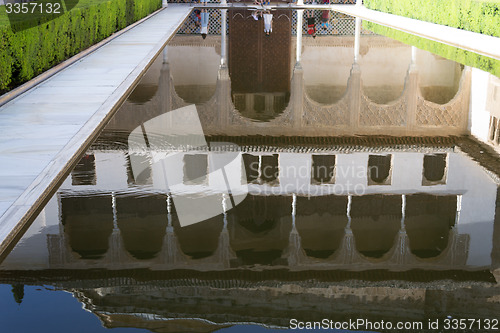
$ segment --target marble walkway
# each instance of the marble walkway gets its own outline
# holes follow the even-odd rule
[[[4,251],[14,239],[33,213],[37,210],[92,139],[100,130],[147,68],[192,10],[190,6],[172,4],[167,7],[52,77],[0,107],[0,254]]]

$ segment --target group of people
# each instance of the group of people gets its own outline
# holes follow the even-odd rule
[[[264,32],[266,36],[270,36],[272,29],[273,15],[270,10],[263,8],[267,1],[260,0],[255,0],[254,5],[263,7],[261,9],[257,9],[252,12],[251,16],[257,21],[263,19],[264,23]],[[205,39],[208,33],[209,21],[209,12],[205,9],[197,9],[195,12],[195,24],[200,27],[200,33],[203,39]],[[307,34],[313,36],[311,37],[316,38],[316,19],[314,14],[314,10],[306,10]],[[330,10],[322,10],[321,22],[320,25],[321,29],[326,30],[329,28],[330,14]],[[200,3],[204,6],[206,5],[208,0],[200,0]],[[331,0],[323,0],[323,4],[329,4]],[[269,0],[266,5],[270,5]]]
[[[255,19],[253,20],[258,20],[263,19],[264,23],[264,32],[266,36],[270,36],[270,34],[272,31],[272,27],[273,15],[270,10],[265,10],[257,9],[259,10],[254,10],[251,15]],[[259,5],[262,5],[262,3],[256,2],[253,3]]]

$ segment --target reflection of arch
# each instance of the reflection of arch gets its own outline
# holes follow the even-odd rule
[[[274,260],[279,259],[283,251],[288,246],[288,239],[291,228],[291,198],[282,196],[260,196],[248,195],[243,202],[228,212],[228,220],[231,222],[228,227],[231,236],[230,241],[231,247],[244,264],[252,264],[256,263],[265,264],[272,264]]]
[[[455,223],[456,207],[457,203],[456,196],[438,196],[425,194],[406,195],[406,205],[405,224],[410,242],[410,248],[413,254],[419,257],[424,258],[434,257],[440,254],[448,245],[448,239],[451,228]]]
[[[182,252],[190,256],[194,259],[199,259],[209,257],[217,250],[219,239],[223,225],[223,219],[221,215],[216,216],[207,220],[194,224],[182,227],[180,225],[176,214],[172,213],[173,221],[173,226]]]
[[[469,96],[466,92],[470,92],[471,80],[471,72],[470,68],[467,70],[463,70],[458,85],[458,91],[454,97],[447,103],[442,105],[426,100],[420,93],[419,89],[417,93],[417,109],[416,124],[422,126],[435,126],[439,124],[441,126],[459,126],[462,124],[467,124],[467,112],[453,112],[454,109],[461,104],[464,105],[468,105]]]
[[[447,59],[441,58],[440,61],[454,67],[453,71],[445,73],[449,75],[439,75],[439,79],[435,78],[430,78],[426,75],[430,73],[425,71],[425,67],[421,68],[419,66],[419,78],[418,93],[424,100],[440,105],[446,104],[453,100],[459,91],[460,79],[463,73],[464,66]],[[447,84],[440,82],[443,77],[455,77],[452,83]],[[426,54],[429,52],[420,52],[420,54],[424,53]],[[434,59],[434,55],[430,56]],[[442,74],[442,72],[438,73]]]
[[[347,204],[347,197],[342,197],[331,195],[326,196],[310,197],[297,197],[296,226],[301,239],[302,247],[308,256],[319,258],[326,258],[333,254],[340,246],[344,233],[344,229],[347,224],[347,218],[346,214]]]
[[[201,104],[210,100],[214,95],[216,87],[217,73],[220,63],[220,36],[209,36],[204,40],[198,35],[192,36],[176,36],[168,47],[166,59],[168,62],[175,92],[185,103],[192,104]],[[215,21],[210,23],[215,25]]]
[[[381,104],[388,105],[397,104],[399,100],[403,98],[404,92],[404,85],[398,86],[393,86],[383,85],[370,87],[363,84],[363,93],[367,99],[371,101],[376,104]]]
[[[350,36],[322,36],[321,39],[314,39],[305,38],[302,42],[304,47],[301,56],[300,62],[304,71],[304,89],[308,99],[321,105],[331,105],[337,103],[346,95],[348,88],[348,84],[352,63],[352,49],[354,45],[354,37]]]
[[[351,214],[352,220],[351,224],[353,233],[356,241],[356,246],[359,252],[368,257],[380,258],[393,247],[396,234],[399,233],[402,214],[401,208],[402,202],[401,196],[397,195],[367,195],[363,196],[352,196]]]
[[[372,40],[363,38],[359,41],[368,48],[367,53],[358,59],[361,67],[362,92],[368,100],[376,104],[393,104],[400,100],[404,94],[405,84],[408,68],[411,58],[411,47],[400,42],[391,41],[385,38],[380,39],[387,47],[373,47],[368,43]],[[393,57],[387,57],[388,53],[392,53]]]
[[[141,80],[134,89],[129,96],[128,101],[135,104],[143,104],[151,100],[156,94],[158,90],[159,83],[160,77],[160,72],[162,64],[162,57],[157,57],[153,63],[141,79]]]
[[[348,91],[347,81],[345,86],[321,85],[311,86],[305,85],[305,93],[309,99],[321,105],[329,105],[334,104],[342,100],[347,95]]]
[[[64,230],[69,239],[69,244],[72,250],[78,253],[82,259],[93,259],[100,258],[108,251],[108,239],[113,230],[113,215],[110,196],[95,196],[93,197],[67,197],[61,199],[62,215],[62,223],[64,226]]]
[[[210,100],[214,96],[216,89],[216,84],[212,85],[193,85],[173,86],[177,94],[185,103],[192,104],[199,104],[204,103]]]
[[[131,254],[138,259],[147,259],[155,257],[161,251],[163,243],[163,238],[167,224],[166,217],[166,196],[162,195],[155,196],[133,197],[118,197],[116,200],[118,219],[118,226],[121,232],[125,249]]]

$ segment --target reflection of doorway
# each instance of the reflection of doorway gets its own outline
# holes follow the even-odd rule
[[[263,20],[256,21],[251,15],[251,10],[235,10],[229,12],[229,68],[231,79],[231,92],[233,101],[237,109],[246,117],[261,120],[268,120],[273,118],[284,110],[288,103],[290,92],[291,66],[291,18],[292,12],[288,10],[280,10],[272,11],[273,17],[273,30],[270,36],[264,35],[264,25]]]

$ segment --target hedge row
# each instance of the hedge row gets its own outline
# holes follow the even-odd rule
[[[144,17],[161,7],[161,0],[113,0],[96,2],[95,0],[82,0],[75,8],[49,21],[24,30],[17,30],[13,32],[8,22],[0,26],[0,91],[6,91],[28,80],[109,36],[115,32]],[[84,2],[89,3],[86,7]]]
[[[461,49],[433,41],[410,34],[373,23],[367,21],[363,21],[363,28],[370,30],[378,34],[390,37],[406,44],[413,45],[420,49],[426,50],[443,57],[460,63],[466,65],[478,68],[491,73],[496,76],[500,77],[500,61],[494,59]]]
[[[493,36],[500,37],[500,2],[495,0],[491,1],[471,0],[422,0],[418,1],[412,0],[364,0],[364,4],[367,8],[393,14],[420,20],[449,26]]]

